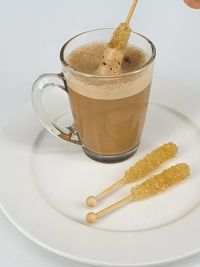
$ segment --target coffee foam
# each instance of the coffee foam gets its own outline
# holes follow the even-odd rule
[[[90,98],[97,99],[101,99],[108,100],[124,98],[132,96],[139,93],[147,87],[148,87],[151,82],[152,78],[153,64],[138,72],[139,73],[129,74],[126,72],[136,71],[146,64],[149,60],[149,56],[141,49],[137,47],[131,46],[126,49],[125,54],[124,60],[122,64],[122,70],[125,74],[115,78],[103,77],[87,77],[87,75],[82,74],[82,75],[68,69],[62,69],[65,76],[68,86],[72,90],[73,90],[79,94]],[[106,46],[106,44],[97,42],[84,45],[74,50],[67,58],[68,64],[78,71],[84,73],[95,74],[97,69],[102,61]],[[117,58],[117,53],[113,49],[112,53],[115,53]],[[131,63],[128,61],[131,60]]]
[[[124,98],[132,96],[137,94],[142,91],[150,85],[152,78],[153,66],[149,66],[144,70],[139,73],[135,74],[128,74],[127,77],[123,76],[116,78],[96,78],[80,77],[80,76],[64,72],[68,87],[79,94],[89,98],[105,100],[111,100]]]

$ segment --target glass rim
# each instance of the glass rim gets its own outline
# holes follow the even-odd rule
[[[109,30],[115,30],[115,28],[99,28],[97,29],[89,30],[78,34],[68,40],[62,47],[60,53],[60,60],[64,67],[67,67],[69,70],[78,75],[90,78],[96,78],[103,79],[107,78],[108,79],[113,78],[126,77],[130,75],[137,74],[145,70],[150,64],[154,62],[156,55],[156,49],[154,45],[148,38],[141,34],[133,31],[130,32],[133,34],[135,34],[141,37],[147,41],[151,47],[152,51],[152,54],[150,58],[147,63],[144,64],[141,68],[137,69],[137,70],[119,74],[117,75],[104,75],[92,74],[84,72],[78,71],[68,64],[64,58],[64,53],[65,49],[73,40],[82,35],[92,32],[96,31]]]

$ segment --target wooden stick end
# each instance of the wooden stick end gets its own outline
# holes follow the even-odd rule
[[[87,214],[86,217],[86,222],[90,224],[94,223],[96,221],[97,217],[95,213],[93,212],[91,212]]]
[[[86,199],[86,203],[88,207],[95,207],[97,203],[97,200],[95,196],[90,196]]]

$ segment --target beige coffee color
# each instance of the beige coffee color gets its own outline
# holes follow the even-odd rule
[[[95,73],[102,58],[105,47],[105,43],[95,43],[83,46],[77,49],[70,54],[67,60],[68,64],[77,71],[70,70],[65,74],[68,86],[71,106],[76,128],[82,143],[86,148],[93,152],[104,155],[116,155],[127,152],[138,145],[142,132],[148,103],[152,74],[152,66],[139,70],[148,62],[148,56],[141,50],[135,47],[129,47],[126,52],[122,67],[123,74],[115,77],[107,77],[95,76]]]

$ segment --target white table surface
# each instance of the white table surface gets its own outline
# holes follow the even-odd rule
[[[30,100],[31,85],[39,74],[46,72],[60,72],[59,51],[64,42],[77,33],[93,28],[116,26],[123,19],[132,0],[41,0],[9,0],[5,1],[0,0],[0,127],[24,104]],[[157,57],[155,75],[167,78],[178,82],[200,91],[200,34],[199,30],[200,20],[200,10],[193,10],[185,6],[181,0],[170,0],[166,1],[158,0],[140,0],[132,25],[133,29],[149,37],[155,44],[157,48]],[[0,267],[7,267],[69,267],[83,267],[87,265],[69,261],[47,251],[28,240],[11,225],[0,211]],[[168,266],[179,267],[200,267],[200,254],[194,257]]]

